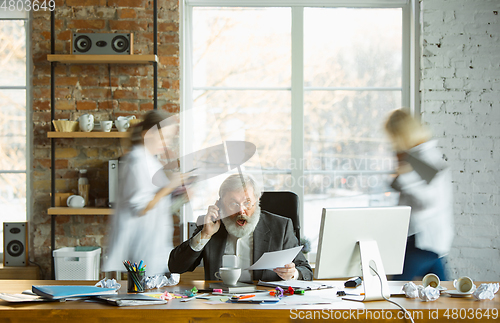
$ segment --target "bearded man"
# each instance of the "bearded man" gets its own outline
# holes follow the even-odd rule
[[[293,262],[272,270],[257,270],[253,271],[243,270],[253,264],[266,252],[289,249],[299,245],[294,233],[291,219],[276,215],[260,209],[259,202],[261,191],[260,187],[250,175],[235,174],[228,177],[222,184],[219,190],[219,199],[215,204],[209,206],[202,225],[198,227],[191,238],[172,250],[169,260],[169,272],[182,273],[195,270],[203,258],[205,274],[205,280],[216,280],[215,273],[222,267],[228,265],[223,263],[223,258],[232,257],[237,260],[236,266],[242,269],[239,281],[248,282],[255,280],[273,281],[295,279],[312,280],[313,276],[311,267],[301,252],[294,258]]]

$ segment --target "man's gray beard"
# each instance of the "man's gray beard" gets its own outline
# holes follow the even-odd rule
[[[238,215],[233,218],[229,216],[227,216],[223,210],[220,210],[221,218],[222,222],[223,222],[228,233],[236,237],[237,238],[241,238],[250,234],[254,231],[259,221],[260,217],[260,210],[261,212],[260,206],[257,205],[254,212],[252,216],[248,217],[249,216]],[[241,218],[243,218],[248,222],[242,227],[236,224],[236,221]]]

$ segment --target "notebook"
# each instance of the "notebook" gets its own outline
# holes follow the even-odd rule
[[[116,294],[116,290],[112,288],[104,288],[92,286],[82,285],[50,285],[34,286],[33,284],[32,289],[33,293],[46,298],[53,299],[59,299],[77,297],[81,297],[96,296],[103,295]]]
[[[236,283],[236,285],[231,285],[231,286],[223,284],[224,283],[220,282],[218,283],[210,283],[210,288],[215,289],[221,289],[224,291],[222,292],[231,293],[247,293],[256,291],[256,287],[255,285],[239,282]]]

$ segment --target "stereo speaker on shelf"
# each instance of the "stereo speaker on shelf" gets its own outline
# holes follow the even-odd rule
[[[133,33],[73,33],[72,42],[72,54],[79,55],[129,55],[133,54]]]
[[[28,241],[27,222],[4,222],[3,231],[3,239],[4,246],[3,255],[3,264],[5,267],[10,266],[14,267],[17,266],[28,266]]]

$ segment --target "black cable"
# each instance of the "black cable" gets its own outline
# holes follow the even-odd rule
[[[40,271],[40,277],[43,278],[44,276],[44,272],[41,266],[37,263],[30,260],[29,259],[29,263],[38,266],[38,267]]]
[[[389,299],[384,296],[383,289],[382,280],[380,276],[376,270],[373,267],[369,266],[370,269],[373,270],[379,279],[381,288],[381,295],[383,298],[385,300],[399,307],[405,314],[405,318],[408,317],[412,323],[414,323],[414,321],[410,313],[401,305],[396,302]]]

